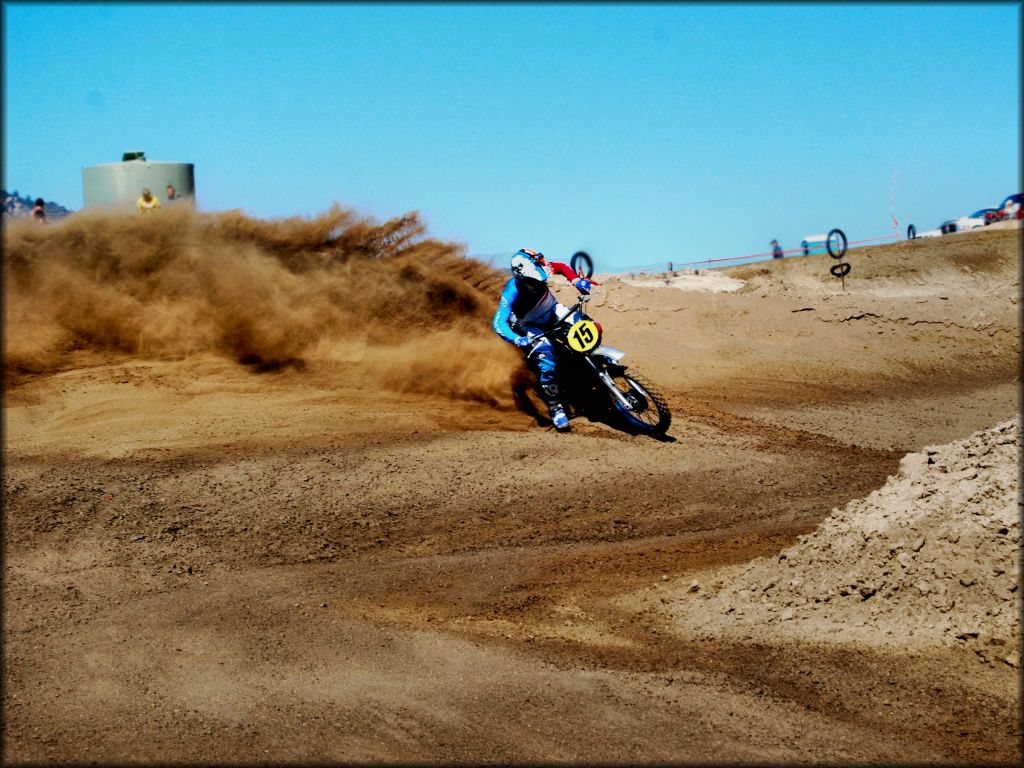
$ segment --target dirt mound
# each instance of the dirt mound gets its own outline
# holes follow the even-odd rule
[[[938,644],[970,646],[984,662],[1002,661],[1015,668],[1019,663],[1019,557],[1018,483],[1020,436],[1017,421],[1009,421],[959,441],[904,456],[899,471],[882,488],[835,511],[813,533],[799,537],[799,543],[770,558],[761,558],[743,567],[712,576],[713,586],[705,589],[699,580],[691,584],[676,610],[678,626],[685,628],[700,616],[700,633],[738,633],[762,637],[815,637],[823,641],[909,647]]]
[[[321,216],[265,221],[238,213],[198,214],[186,208],[170,209],[157,217],[116,216],[84,211],[46,229],[15,222],[4,230],[6,372],[10,381],[114,358],[180,359],[214,352],[260,370],[317,363],[360,363],[360,376],[400,391],[417,390],[490,401],[503,396],[517,359],[493,340],[489,325],[502,279],[495,269],[465,258],[461,246],[423,238],[424,228],[415,213],[380,224],[335,206]]]

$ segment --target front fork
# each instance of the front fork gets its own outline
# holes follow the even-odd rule
[[[634,405],[630,401],[616,386],[612,378],[605,368],[596,364],[588,354],[583,357],[593,369],[598,378],[603,382],[610,392],[613,397],[625,408],[630,411],[634,410]]]

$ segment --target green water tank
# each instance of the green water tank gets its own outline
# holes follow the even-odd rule
[[[193,206],[195,196],[194,165],[190,163],[147,160],[142,150],[125,151],[121,162],[103,164],[82,169],[83,203],[85,207],[102,207],[120,210],[135,210],[137,201],[144,188],[148,188],[154,196],[158,197],[162,206],[168,203],[166,186],[173,185],[178,195]]]

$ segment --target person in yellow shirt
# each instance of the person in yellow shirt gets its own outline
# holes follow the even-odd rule
[[[142,195],[137,202],[137,206],[140,213],[145,213],[154,211],[159,209],[160,205],[159,200],[156,196],[155,197],[147,187],[142,190]]]

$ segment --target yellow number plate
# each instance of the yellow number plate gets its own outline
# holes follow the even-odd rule
[[[594,348],[598,344],[599,336],[596,324],[590,320],[584,319],[577,322],[571,326],[568,335],[568,341],[571,348],[579,352],[587,352]]]

